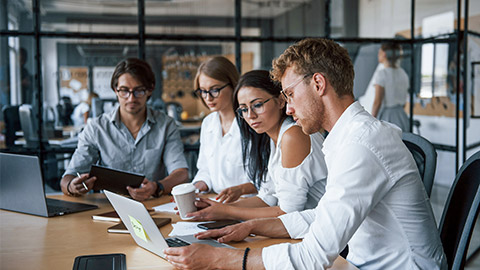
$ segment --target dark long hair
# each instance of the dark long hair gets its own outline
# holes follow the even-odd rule
[[[240,127],[242,139],[242,149],[243,165],[250,179],[253,180],[257,189],[261,187],[261,182],[265,181],[268,170],[268,163],[271,151],[270,146],[270,138],[266,133],[260,134],[256,133],[248,124],[244,119],[236,115],[237,121]],[[281,89],[280,85],[275,83],[271,80],[269,72],[264,70],[253,70],[242,75],[239,80],[234,92],[234,110],[237,110],[239,106],[238,97],[239,90],[244,87],[252,87],[257,88],[269,93],[275,97],[279,97]],[[286,117],[286,105],[283,109],[283,113],[282,122]]]

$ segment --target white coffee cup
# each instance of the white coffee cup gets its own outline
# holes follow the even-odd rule
[[[196,189],[194,185],[190,183],[184,183],[186,184],[181,184],[174,187],[171,192],[177,205],[180,216],[183,220],[190,219],[190,217],[186,217],[186,214],[197,211],[195,204],[196,197],[195,190]]]

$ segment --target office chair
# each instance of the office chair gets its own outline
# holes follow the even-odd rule
[[[2,109],[3,117],[5,124],[5,145],[9,148],[15,147],[15,141],[17,137],[16,138],[15,132],[21,130],[21,127],[19,115],[19,105],[5,105]]]
[[[462,166],[457,174],[449,194],[442,217],[439,228],[441,240],[443,245],[444,251],[446,255],[449,269],[463,269],[465,264],[467,252],[473,230],[479,213],[480,197],[480,191],[479,187],[480,181],[480,151],[469,158]]]
[[[432,144],[427,140],[419,135],[413,134],[414,133],[403,132],[402,139],[405,144],[412,154],[415,161],[426,190],[428,196],[430,197],[434,179],[436,167],[437,159],[437,154]]]
[[[33,107],[29,104],[22,104],[19,108],[19,116],[21,127],[23,131],[26,143],[25,147],[30,148],[35,148],[39,146],[38,129],[38,124],[36,118],[33,114]],[[42,140],[45,145],[48,145],[48,138],[46,129],[44,127],[43,132]]]
[[[37,149],[40,145],[38,134],[38,124],[36,118],[33,114],[32,106],[29,104],[24,104],[19,107],[19,114],[20,122],[24,135],[26,143],[25,147],[31,149]],[[59,181],[60,177],[60,173],[58,169],[58,160],[54,152],[48,152],[45,157],[42,168],[43,168],[45,182],[55,189],[60,191]],[[53,149],[48,142],[48,136],[47,127],[43,129],[42,145],[46,151]]]

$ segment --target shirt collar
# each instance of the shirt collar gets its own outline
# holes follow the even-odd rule
[[[109,113],[110,122],[114,124],[117,128],[120,128],[120,107],[118,103],[116,107],[116,108]],[[156,122],[156,120],[152,110],[147,104],[146,112],[147,110],[147,114],[146,121],[150,124],[155,124]]]
[[[216,128],[212,128],[208,129],[208,132],[212,134],[217,133],[218,133],[220,137],[222,133],[222,128],[220,118],[220,116],[218,112],[213,112],[210,114],[216,114],[212,117],[215,117],[215,121],[216,121],[218,126]],[[228,136],[233,136],[233,134],[239,134],[240,132],[240,130],[236,117],[233,120],[231,125],[232,125],[229,130],[223,137]]]
[[[345,131],[349,128],[349,124],[352,118],[359,113],[364,110],[358,101],[356,101],[349,106],[342,114],[336,122],[326,138],[323,144],[323,151],[326,156],[328,151],[334,151],[335,147],[346,139],[345,136],[348,136],[348,132]]]

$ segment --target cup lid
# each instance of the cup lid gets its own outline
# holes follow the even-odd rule
[[[181,184],[174,187],[173,188],[171,192],[172,195],[179,195],[188,193],[193,192],[195,192],[195,188],[196,189],[194,185],[190,183],[183,183],[185,184]]]

